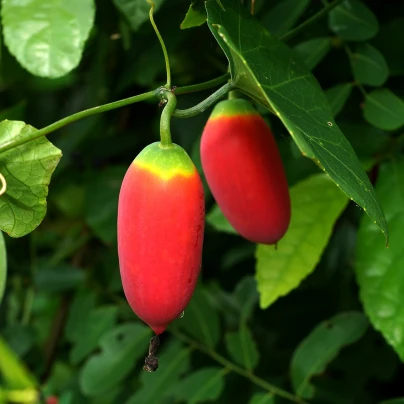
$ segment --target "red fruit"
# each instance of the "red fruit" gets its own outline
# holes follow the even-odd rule
[[[221,101],[215,107],[205,127],[201,142],[201,157],[203,169],[210,188],[216,200],[224,215],[240,235],[253,242],[267,244],[274,244],[286,233],[290,220],[290,200],[287,181],[279,152],[271,131],[263,119],[247,100],[240,99]]]
[[[160,143],[153,143],[145,148],[135,159],[125,175],[120,192],[118,210],[118,249],[121,277],[126,297],[133,311],[158,334],[162,333],[170,322],[179,316],[190,301],[200,272],[204,224],[204,198],[202,182],[196,168],[187,154],[180,146],[173,144],[169,147],[162,147]]]
[[[46,400],[46,404],[58,404],[59,400],[58,397],[54,396],[48,396]]]

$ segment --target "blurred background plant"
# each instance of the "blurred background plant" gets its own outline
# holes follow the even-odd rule
[[[325,6],[317,0],[255,0],[255,14],[265,28],[278,37],[285,37],[325,89],[337,122],[371,176],[390,225],[391,245],[387,256],[382,235],[357,206],[329,182],[313,162],[303,157],[281,122],[261,106],[257,106],[272,127],[280,147],[298,217],[284,241],[295,248],[277,255],[273,247],[257,246],[234,234],[205,187],[208,212],[200,283],[189,307],[162,338],[159,372],[150,375],[141,369],[151,332],[131,311],[122,292],[117,257],[116,234],[117,197],[125,170],[142,148],[159,138],[160,107],[154,102],[139,103],[81,120],[48,137],[64,153],[49,186],[48,213],[39,228],[24,238],[14,239],[0,233],[0,293],[7,264],[7,282],[0,312],[0,403],[35,403],[54,395],[61,404],[78,404],[204,402],[265,404],[289,402],[338,403],[404,403],[404,398],[386,401],[404,394],[403,376],[404,340],[402,249],[404,202],[401,194],[403,166],[401,158],[404,120],[404,5],[402,1],[345,1],[292,37],[287,33],[316,14]],[[37,1],[27,1],[25,17],[14,13],[17,1],[2,0],[4,42],[1,47],[0,96],[0,119],[21,120],[38,129],[78,111],[155,89],[165,83],[165,69],[159,44],[148,21],[149,4],[138,0],[95,1],[95,24],[91,0],[76,4],[84,35],[66,64],[56,54],[48,67],[18,56],[19,21],[33,18]],[[210,80],[227,72],[227,60],[205,23],[204,1],[158,0],[155,18],[169,51],[174,86],[183,86]],[[199,138],[210,111],[191,119],[173,119],[173,140],[187,150],[203,176],[199,155]],[[179,109],[192,106],[210,94],[212,90],[177,97]],[[368,267],[387,276],[382,285],[365,273]],[[53,29],[66,24],[62,12],[52,20]]]

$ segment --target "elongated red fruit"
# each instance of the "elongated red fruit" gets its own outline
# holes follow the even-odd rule
[[[271,131],[263,119],[247,100],[239,99],[233,99],[220,102],[215,107],[204,129],[201,142],[201,159],[204,172],[209,186],[216,200],[224,215],[238,232],[247,239],[257,243],[274,244],[286,233],[290,220],[290,200],[287,181],[278,149]]]
[[[135,159],[126,174],[120,190],[118,210],[118,249],[121,277],[126,298],[134,312],[153,329],[156,334],[160,334],[166,329],[167,325],[181,314],[191,299],[200,272],[204,225],[204,197],[201,179],[189,156],[180,146],[173,144],[169,147],[161,147],[160,143],[153,143],[145,148]]]

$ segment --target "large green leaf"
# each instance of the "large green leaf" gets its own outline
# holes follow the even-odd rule
[[[387,239],[388,235],[387,225],[371,184],[352,148],[334,121],[326,96],[315,79],[298,56],[289,48],[266,31],[238,0],[221,0],[226,12],[220,8],[214,0],[208,0],[207,4],[209,28],[229,59],[232,76],[238,88],[275,112],[287,128],[304,155],[313,159],[351,199],[364,209],[374,222],[378,224]]]
[[[384,130],[395,130],[404,125],[404,102],[392,92],[389,89],[383,88],[375,90],[370,93],[366,94],[364,109],[363,111],[364,117],[370,124]]]
[[[190,375],[182,379],[173,390],[176,399],[191,404],[195,404],[200,402],[213,401],[219,398],[224,388],[224,377],[229,370],[216,367],[205,367],[194,372]]]
[[[139,29],[141,25],[149,19],[149,13],[151,6],[146,0],[113,0],[114,4],[118,8],[128,21],[130,26],[133,31],[135,31]],[[164,1],[165,0],[152,0],[155,6],[154,12],[156,12]]]
[[[46,213],[46,199],[51,176],[62,156],[61,151],[50,143],[44,136],[0,154],[0,171],[7,181],[7,192],[0,197],[0,229],[13,237],[21,237],[31,232],[41,223]],[[5,143],[15,138],[25,137],[37,130],[21,121],[4,121],[0,122],[0,143]]]
[[[362,313],[356,312],[348,312],[339,314],[317,326],[300,344],[294,353],[291,363],[291,377],[293,386],[296,394],[304,398],[312,398],[315,392],[315,388],[310,382],[313,376],[320,374],[324,371],[328,363],[333,360],[344,346],[354,343],[362,337],[366,331],[368,326],[368,322]]]
[[[316,267],[332,233],[334,223],[347,205],[348,199],[325,174],[317,174],[306,179],[293,186],[290,191],[292,207],[292,214],[290,226],[286,234],[278,243],[277,247],[265,245],[258,245],[256,253],[257,260],[256,269],[256,278],[260,295],[260,306],[265,309],[280,297],[285,295],[298,286],[302,280],[308,276]]]
[[[159,367],[156,374],[147,372],[142,370],[140,378],[142,385],[136,392],[125,404],[139,404],[162,403],[165,396],[175,394],[175,386],[180,384],[179,377],[187,371],[189,367],[191,349],[182,345],[178,340],[173,340],[171,344],[163,348],[159,356]],[[169,403],[174,401],[165,401]]]
[[[226,336],[226,343],[227,349],[233,361],[237,363],[245,368],[250,371],[251,371],[257,367],[259,359],[259,352],[257,348],[256,344],[250,331],[246,325],[242,324],[237,332],[228,333]]]
[[[71,0],[67,1],[53,0],[2,0],[2,16],[3,30],[5,43],[10,51],[26,70],[37,76],[53,78],[65,75],[78,65],[82,56],[84,46],[94,22],[95,9],[94,0]]]
[[[140,357],[147,354],[147,350],[148,342],[152,334],[150,328],[142,324],[128,323],[119,326],[112,330],[102,338],[100,342],[101,352],[91,357],[85,364],[80,373],[80,382],[83,392],[89,396],[97,396],[108,391],[119,383],[132,369]],[[83,338],[87,338],[84,333]]]
[[[363,41],[371,38],[377,34],[379,27],[377,19],[371,10],[363,3],[357,0],[346,0],[329,13],[329,27],[337,35],[346,40]]]
[[[374,47],[367,43],[361,43],[356,46],[355,51],[349,53],[353,73],[356,80],[362,84],[374,86],[382,86],[388,77],[389,73],[387,64],[382,54]]]
[[[381,332],[389,344],[391,344],[402,360],[404,360],[404,274],[403,270],[404,261],[402,232],[404,227],[404,160],[400,159],[381,166],[376,188],[380,195],[382,205],[385,211],[391,234],[391,240],[388,248],[378,243],[374,229],[364,217],[361,222],[357,238],[357,245],[355,267],[360,290],[360,296],[367,314],[375,328]]]
[[[6,283],[7,271],[7,254],[3,235],[1,231],[0,232],[0,308],[4,292]]]

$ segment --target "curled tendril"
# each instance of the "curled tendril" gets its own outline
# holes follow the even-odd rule
[[[0,172],[0,181],[1,185],[0,192],[0,196],[4,194],[7,190],[7,183],[5,178]]]
[[[149,12],[149,16],[150,22],[156,34],[161,45],[165,61],[166,66],[167,82],[165,86],[168,89],[172,88],[171,87],[171,73],[169,59],[166,47],[163,39],[160,33],[154,20],[153,13],[154,13],[155,5],[152,0],[146,0],[150,5],[151,7]]]

